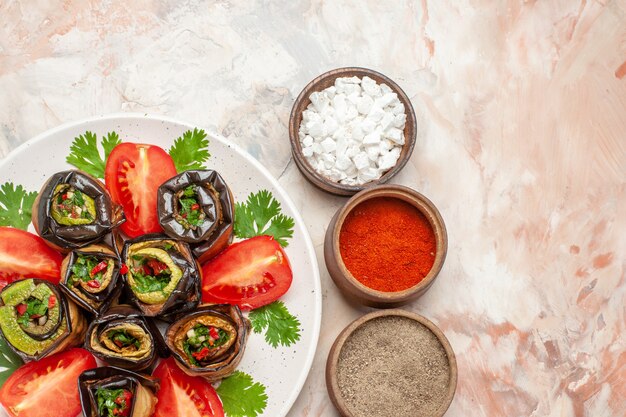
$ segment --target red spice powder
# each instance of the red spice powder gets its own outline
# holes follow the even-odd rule
[[[340,232],[339,240],[341,256],[346,267],[355,278],[367,287],[384,292],[395,292],[405,290],[419,283],[430,271],[434,263],[436,246],[434,230],[426,217],[414,206],[398,198],[378,197],[363,202],[356,206],[345,219]]]

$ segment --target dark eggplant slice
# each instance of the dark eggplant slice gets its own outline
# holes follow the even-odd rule
[[[122,258],[128,270],[125,276],[125,293],[128,299],[141,310],[142,314],[152,317],[156,316],[167,321],[171,315],[191,310],[198,305],[200,298],[201,274],[199,264],[194,258],[188,244],[184,242],[169,238],[165,235],[159,234],[149,234],[125,242]]]
[[[9,284],[0,293],[0,328],[3,336],[12,350],[26,362],[40,359],[52,354],[83,343],[87,324],[78,307],[64,296],[54,284],[40,279],[25,279]]]
[[[192,170],[183,172],[162,184],[158,189],[157,206],[160,225],[168,236],[190,243],[194,254],[200,262],[204,262],[213,257],[222,250],[232,241],[234,220],[234,204],[232,194],[229,188],[221,176],[215,170]]]
[[[243,356],[247,339],[250,329],[250,324],[238,307],[225,304],[200,306],[196,311],[183,315],[168,327],[165,336],[165,341],[180,368],[186,373],[193,376],[202,376],[213,382],[228,376],[235,371]]]
[[[100,367],[85,371],[79,376],[78,383],[83,414],[87,417],[111,417],[115,416],[130,417],[150,417],[154,412],[157,401],[156,394],[160,386],[160,379],[140,374],[124,369],[113,367]],[[114,415],[113,409],[117,410]]]
[[[62,291],[80,306],[89,312],[97,316],[108,309],[111,304],[117,301],[123,286],[122,280],[119,276],[121,265],[120,260],[113,248],[103,244],[94,244],[83,248],[71,251],[64,259],[61,266],[61,279],[60,286]]]
[[[55,173],[43,186],[34,203],[32,213],[32,222],[37,232],[51,247],[64,252],[83,247],[100,240],[113,229],[123,223],[125,219],[121,206],[113,203],[107,190],[99,180],[81,171],[72,170]]]
[[[85,346],[93,355],[108,364],[138,371],[148,368],[154,363],[158,356],[167,357],[167,350],[160,332],[154,323],[148,318],[142,316],[140,311],[129,305],[118,305],[111,308],[105,313],[91,323],[87,331]]]

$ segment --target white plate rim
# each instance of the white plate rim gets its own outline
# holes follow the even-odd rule
[[[67,129],[92,122],[105,120],[112,121],[119,119],[145,119],[181,125],[190,129],[199,128],[211,133],[212,139],[216,139],[224,145],[231,148],[259,170],[281,193],[284,201],[293,213],[295,222],[301,229],[304,236],[306,248],[313,268],[314,306],[318,313],[314,315],[312,342],[307,353],[306,360],[297,379],[296,388],[291,394],[283,406],[278,417],[285,417],[290,410],[300,394],[310,372],[317,349],[321,325],[322,311],[321,279],[315,250],[309,233],[299,211],[284,188],[280,185],[276,178],[257,160],[246,151],[238,145],[224,137],[209,126],[204,127],[166,116],[146,113],[127,112],[129,113],[113,113],[85,118],[64,123],[41,133],[21,144],[6,155],[0,162],[0,169],[10,162],[14,155],[20,153],[25,149],[45,140],[50,136]]]

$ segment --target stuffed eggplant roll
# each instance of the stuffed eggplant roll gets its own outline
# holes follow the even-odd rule
[[[102,367],[84,371],[78,379],[78,383],[83,414],[87,417],[150,417],[154,412],[157,401],[156,393],[159,388],[159,379],[114,367]]]
[[[119,258],[111,248],[102,244],[95,244],[84,248],[71,251],[63,261],[61,268],[61,290],[81,307],[97,316],[107,310],[112,303],[117,300],[122,288],[122,281],[119,277],[121,267]]]
[[[208,260],[225,248],[232,240],[234,218],[233,197],[223,178],[214,170],[192,170],[181,173],[159,186],[157,204],[159,221],[166,234],[171,237],[190,243],[194,254],[201,262]]]
[[[0,329],[9,346],[25,361],[38,360],[46,356],[83,343],[86,329],[86,322],[78,307],[61,293],[53,283],[38,279],[25,279],[13,283],[5,287],[0,294]]]
[[[127,272],[125,276],[125,291],[127,296],[141,311],[145,316],[156,316],[165,319],[172,314],[177,314],[194,308],[198,305],[200,298],[200,268],[193,256],[187,243],[171,239],[164,235],[156,234],[150,234],[125,242],[122,257],[127,267]]]
[[[143,370],[151,366],[159,356],[167,356],[167,351],[158,329],[150,319],[143,317],[138,310],[128,305],[118,305],[111,308],[104,314],[91,323],[87,332],[85,347],[95,356],[108,364],[138,371]]]
[[[56,249],[66,252],[72,249],[80,248],[100,240],[114,228],[123,223],[125,219],[121,206],[113,203],[108,192],[102,183],[93,177],[81,171],[71,170],[54,174],[44,185],[37,197],[33,206],[32,214],[32,220],[37,233]]]
[[[242,359],[250,327],[249,321],[245,318],[238,307],[225,304],[221,305],[203,306],[197,310],[187,314],[177,320],[168,327],[165,336],[167,345],[183,371],[190,375],[197,376],[202,376],[213,382],[230,375],[236,368]]]

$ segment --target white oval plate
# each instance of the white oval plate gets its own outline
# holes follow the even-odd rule
[[[268,189],[281,204],[283,213],[295,219],[294,235],[285,249],[290,261],[294,277],[292,287],[281,299],[301,323],[301,339],[291,346],[274,348],[265,342],[262,334],[251,333],[244,356],[238,369],[251,375],[254,380],[265,386],[268,399],[267,406],[262,416],[271,417],[282,417],[286,415],[296,399],[304,383],[312,363],[318,340],[321,318],[321,295],[319,271],[313,246],[301,216],[285,191],[264,167],[239,147],[216,134],[207,131],[211,156],[205,165],[219,172],[231,188],[236,202],[244,201],[250,192]],[[122,141],[155,144],[167,150],[184,131],[198,127],[163,117],[133,114],[115,114],[62,125],[33,138],[19,147],[0,163],[0,184],[9,181],[22,185],[29,191],[38,191],[50,175],[73,167],[65,162],[72,140],[88,130],[97,134],[98,138],[110,131],[116,131]],[[29,231],[35,233],[31,223]],[[0,414],[6,416],[5,412],[0,408]]]

